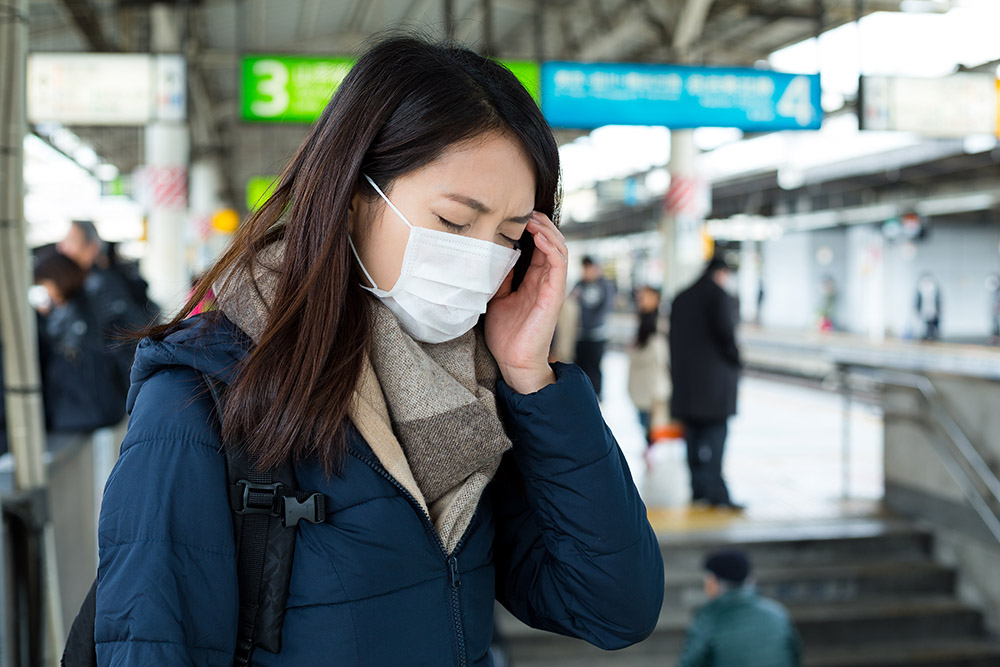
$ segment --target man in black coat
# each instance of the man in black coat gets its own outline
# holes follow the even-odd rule
[[[722,464],[728,418],[736,413],[737,387],[741,361],[735,338],[736,318],[735,301],[724,288],[733,278],[729,265],[718,259],[713,259],[699,280],[674,299],[670,319],[670,352],[673,387],[671,415],[684,423],[692,490],[692,500],[735,509],[742,508],[732,503],[722,473]]]

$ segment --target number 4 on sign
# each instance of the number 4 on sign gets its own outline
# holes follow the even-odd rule
[[[812,102],[812,94],[810,78],[805,76],[798,76],[792,79],[776,105],[776,110],[779,115],[794,118],[799,125],[806,127],[814,121],[815,113]]]

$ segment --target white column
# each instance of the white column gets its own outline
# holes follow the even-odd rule
[[[150,205],[147,221],[147,252],[144,264],[144,272],[149,283],[151,296],[166,312],[172,312],[182,304],[188,285],[188,271],[185,253],[185,227],[187,220],[186,207],[176,201],[166,201],[168,195],[163,192],[157,193],[158,188],[167,189],[173,187],[167,183],[180,172],[174,170],[186,170],[189,157],[189,141],[187,124],[175,121],[156,121],[147,126],[145,131],[146,165],[150,180]]]
[[[217,235],[211,228],[211,217],[223,207],[219,194],[222,179],[218,161],[213,158],[201,158],[192,163],[189,176],[190,194],[189,198],[192,242],[192,269],[195,274],[201,274],[214,260],[218,244],[213,243],[213,237]]]
[[[172,313],[182,304],[189,287],[189,270],[185,250],[186,227],[188,218],[186,177],[190,158],[190,136],[187,122],[183,120],[157,120],[147,125],[145,132],[145,160],[149,184],[149,205],[146,230],[147,252],[143,266],[145,275],[149,283],[151,296],[167,313]],[[158,3],[151,11],[152,50],[157,53],[176,53],[181,51],[179,27],[174,9]]]
[[[704,264],[705,257],[702,233],[704,217],[708,211],[710,197],[707,184],[698,174],[696,168],[697,149],[694,142],[693,130],[672,130],[671,135],[671,151],[670,164],[671,180],[660,228],[663,241],[663,255],[665,278],[665,294],[671,298],[697,278]]]

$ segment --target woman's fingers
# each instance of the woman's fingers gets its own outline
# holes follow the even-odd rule
[[[536,213],[534,218],[528,223],[527,229],[533,236],[537,247],[555,263],[568,264],[568,252],[562,235],[545,215]]]
[[[550,232],[551,238],[564,256],[568,257],[568,251],[564,235],[562,233],[550,218],[544,214],[536,212],[535,214],[542,226]]]

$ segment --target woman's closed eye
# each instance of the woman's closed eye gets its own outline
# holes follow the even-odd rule
[[[472,225],[459,225],[448,220],[439,215],[438,219],[442,226],[449,231],[455,233],[460,234],[464,233],[470,229]],[[517,250],[520,244],[519,239],[512,238],[504,234],[496,234],[504,242],[501,244]]]
[[[466,231],[472,225],[460,225],[452,222],[444,218],[439,215],[438,218],[441,224],[448,230],[452,232],[458,233],[462,233]]]

